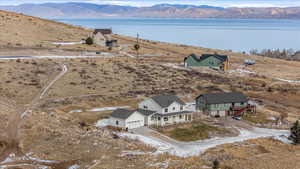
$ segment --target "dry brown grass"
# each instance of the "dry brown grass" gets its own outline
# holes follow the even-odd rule
[[[27,153],[32,152],[41,159],[80,160],[80,164],[90,164],[94,160],[99,161],[95,168],[162,168],[167,163],[170,168],[200,168],[212,164],[208,159],[219,157],[223,159],[222,164],[238,169],[242,166],[247,169],[272,168],[287,168],[292,169],[299,164],[298,155],[300,151],[298,147],[283,144],[277,141],[268,139],[250,140],[248,145],[229,144],[211,150],[203,156],[184,159],[167,155],[151,156],[152,155],[120,157],[122,150],[152,150],[142,144],[122,139],[113,139],[110,134],[91,125],[83,126],[79,124],[83,121],[91,124],[106,115],[107,112],[95,113],[69,114],[69,110],[97,107],[134,105],[144,98],[153,95],[172,92],[191,100],[201,93],[208,92],[237,90],[246,93],[250,98],[262,102],[266,108],[278,112],[288,113],[290,117],[299,118],[299,90],[300,86],[277,81],[273,79],[277,77],[297,80],[299,77],[300,63],[247,55],[212,49],[201,48],[142,40],[141,54],[159,54],[159,56],[147,57],[139,60],[130,58],[95,59],[69,59],[61,60],[51,59],[12,61],[0,61],[0,83],[1,101],[14,100],[18,105],[23,106],[30,103],[40,90],[44,86],[60,72],[58,64],[66,64],[69,70],[59,81],[53,85],[43,100],[39,101],[35,110],[27,116],[20,129],[21,143],[20,147]],[[0,11],[0,44],[5,52],[1,55],[58,55],[80,55],[82,51],[107,50],[95,46],[77,45],[65,47],[58,47],[48,44],[52,41],[78,41],[87,36],[91,31],[56,22]],[[244,59],[256,59],[257,64],[246,69],[259,72],[258,75],[246,76],[219,72],[198,70],[192,71],[180,70],[161,65],[165,63],[181,63],[186,55],[193,53],[217,53],[230,55],[232,69],[243,63]],[[9,114],[16,111],[0,105],[0,132],[5,128]],[[128,44],[127,52],[134,53],[133,49],[134,39],[129,37],[115,35],[121,44]],[[57,112],[53,114],[49,112]]]
[[[203,158],[207,159],[216,159],[214,158],[220,159],[222,166],[229,166],[235,169],[239,169],[243,168],[248,169],[280,169],[284,168],[289,169],[295,169],[299,165],[298,154],[300,150],[300,146],[288,145],[280,142],[280,141],[269,139],[259,139],[255,140],[250,140],[242,143],[230,144],[217,147],[210,150],[206,153]]]

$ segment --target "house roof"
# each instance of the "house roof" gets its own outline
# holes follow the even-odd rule
[[[135,110],[120,109],[116,109],[118,110],[113,111],[111,115],[111,117],[113,117],[121,119],[126,119],[130,116],[135,112],[137,111]]]
[[[177,96],[168,94],[166,95],[160,95],[151,97],[152,101],[153,100],[162,107],[162,108],[167,107],[173,103],[174,102],[178,102],[180,104],[185,105],[185,104],[181,99],[180,100]]]
[[[130,116],[135,112],[138,112],[145,116],[148,116],[153,114],[157,112],[149,110],[138,109],[134,110],[122,109],[118,109],[114,111],[113,111],[111,115],[111,117],[113,117],[121,119],[126,119]]]
[[[94,32],[94,34],[97,34],[99,32],[103,34],[103,35],[106,34],[112,34],[112,29],[95,29]]]
[[[157,112],[155,111],[147,110],[141,109],[139,109],[135,110],[146,116],[152,115],[153,114]]]
[[[196,61],[200,62],[210,57],[214,57],[218,59],[223,62],[226,62],[224,61],[228,60],[228,56],[227,55],[211,54],[202,54],[200,57],[194,54],[191,54],[191,55],[185,58],[185,60],[189,57],[193,57]]]
[[[230,93],[215,93],[203,94],[197,97],[197,99],[199,98],[203,98],[207,105],[208,104],[217,104],[228,103],[232,103],[247,102],[248,100],[248,99],[243,93],[239,92],[232,92]]]

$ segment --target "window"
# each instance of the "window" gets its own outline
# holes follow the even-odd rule
[[[166,114],[168,112],[168,108],[165,108],[164,112],[165,110]]]
[[[173,107],[173,111],[174,110],[177,108]]]
[[[151,116],[151,121],[154,121],[155,120],[155,116]]]
[[[179,119],[182,119],[182,115],[179,115]]]
[[[164,121],[168,121],[168,117],[164,117]]]
[[[161,119],[161,117],[158,117],[158,121],[162,120]]]
[[[183,106],[180,106],[180,110],[183,110]]]
[[[144,109],[148,109],[148,107],[144,105],[143,107]]]
[[[116,125],[119,125],[119,121],[117,119],[116,121]]]

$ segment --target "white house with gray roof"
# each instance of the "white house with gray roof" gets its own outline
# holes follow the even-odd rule
[[[192,116],[192,112],[185,110],[185,103],[176,96],[174,95],[161,95],[148,98],[138,104],[139,109],[133,110],[119,109],[113,112],[110,119],[110,122],[112,126],[131,129],[134,128],[138,128],[138,127],[151,125],[160,126],[168,125],[180,123],[191,122],[193,118]]]
[[[188,111],[185,111],[185,103],[175,95],[160,95],[158,96],[154,96],[143,101],[139,103],[139,108],[141,109],[155,111],[156,113],[149,116],[148,115],[147,121],[147,125],[152,125],[161,126],[179,123],[188,122],[192,121],[192,112]]]

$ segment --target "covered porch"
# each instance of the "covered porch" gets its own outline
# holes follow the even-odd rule
[[[157,126],[174,125],[172,124],[184,123],[193,121],[193,117],[192,112],[187,111],[183,111],[181,112],[172,113],[164,114],[156,114],[152,117],[155,122],[151,125]]]

